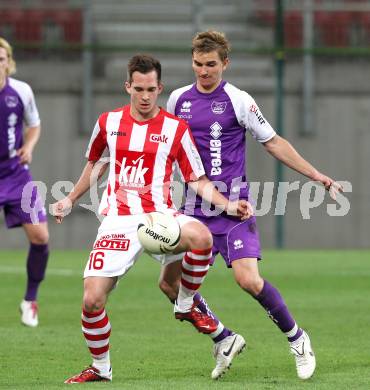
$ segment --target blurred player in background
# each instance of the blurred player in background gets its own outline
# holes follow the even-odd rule
[[[221,78],[229,63],[229,44],[222,32],[208,31],[197,34],[192,41],[192,64],[196,79],[195,83],[176,90],[171,94],[167,106],[168,111],[186,120],[191,128],[208,177],[215,182],[220,191],[231,199],[235,198],[248,199],[249,193],[246,172],[246,131],[250,131],[254,138],[263,145],[266,151],[289,167],[313,180],[321,183],[335,195],[339,187],[332,179],[322,174],[300,156],[290,143],[278,135],[266,120],[252,97]],[[234,278],[240,287],[256,299],[287,338],[296,361],[296,367],[299,378],[307,379],[313,375],[316,363],[310,340],[306,332],[297,325],[278,290],[259,275],[258,262],[261,257],[260,240],[254,216],[243,222],[224,214],[220,216],[208,216],[201,210],[201,198],[189,195],[188,190],[185,208],[185,214],[193,215],[211,229],[214,241],[212,262],[218,253],[222,255],[228,267],[233,269]],[[238,350],[238,342],[241,336],[234,334],[225,327],[220,335],[211,335],[215,342],[214,351],[216,366],[212,373],[212,378],[216,379],[224,374]],[[176,294],[181,264],[174,262],[163,268],[160,280],[160,288],[172,299]],[[203,299],[198,293],[196,297],[200,309],[212,315],[208,307],[202,304]]]
[[[203,166],[187,123],[157,106],[157,99],[163,88],[161,82],[161,64],[151,56],[137,55],[130,60],[128,66],[128,80],[124,86],[130,95],[130,105],[102,114],[96,123],[86,155],[88,161],[77,183],[69,196],[53,205],[53,212],[60,223],[73,204],[90,188],[95,171],[100,178],[107,166],[106,162],[98,163],[106,151],[109,155],[109,173],[107,187],[99,209],[105,217],[101,225],[84,273],[84,290],[82,320],[82,329],[93,360],[93,364],[64,383],[78,383],[98,381],[110,381],[112,377],[109,349],[109,339],[111,327],[105,308],[109,294],[116,285],[119,278],[125,275],[138,259],[143,250],[137,236],[137,227],[147,213],[155,211],[168,212],[175,215],[181,227],[181,238],[177,251],[186,253],[182,260],[183,270],[180,274],[180,285],[174,310],[176,319],[189,321],[202,333],[213,333],[218,327],[213,318],[195,308],[193,304],[194,295],[201,285],[208,271],[212,245],[212,237],[208,229],[196,219],[176,212],[171,196],[170,185],[174,167],[177,163],[185,181],[192,187],[196,185],[198,194],[206,197],[209,202],[226,207],[232,214],[247,218],[252,213],[248,201],[230,202],[214,188],[204,174]],[[207,191],[211,185],[213,190]]]
[[[29,85],[24,82],[8,77],[16,72],[16,67],[11,47],[5,39],[0,38],[0,209],[4,210],[7,228],[23,227],[30,243],[27,261],[27,289],[23,300],[20,306],[22,323],[28,326],[34,327],[38,325],[38,315],[37,294],[40,283],[44,278],[49,253],[48,244],[49,237],[46,213],[35,187],[29,191],[22,191],[30,186],[25,187],[32,179],[28,166],[31,162],[34,148],[38,141],[40,134],[40,120],[33,93]],[[42,210],[35,213],[24,212],[22,208],[22,195],[24,205],[34,205],[33,210]],[[23,135],[23,127],[25,127],[24,138]]]

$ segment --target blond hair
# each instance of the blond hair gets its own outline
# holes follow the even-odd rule
[[[223,61],[228,58],[230,50],[230,45],[224,33],[213,30],[209,30],[204,32],[200,32],[195,35],[192,41],[192,55],[194,52],[207,53],[214,51],[217,51],[221,60]]]
[[[16,63],[13,57],[13,50],[9,43],[4,39],[5,38],[0,37],[0,48],[1,48],[5,49],[8,57],[9,65],[7,70],[7,74],[8,76],[14,74],[16,71]]]

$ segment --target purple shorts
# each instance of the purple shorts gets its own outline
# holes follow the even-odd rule
[[[16,173],[0,179],[0,210],[4,209],[6,224],[8,228],[18,227],[24,224],[35,224],[47,221],[47,217],[43,202],[37,191],[37,187],[32,185],[24,186],[33,181],[29,171],[23,168],[16,171]]]
[[[241,221],[236,219],[231,219],[228,217],[219,216],[211,218],[197,217],[196,218],[205,224],[210,230],[213,236],[213,243],[211,264],[213,264],[216,256],[220,253],[226,264],[230,269],[232,261],[244,258],[256,258],[259,260],[262,258],[261,253],[261,249],[258,229],[256,223],[256,219],[254,216],[245,221]]]

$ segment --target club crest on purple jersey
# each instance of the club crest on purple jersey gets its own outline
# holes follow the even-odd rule
[[[226,109],[227,103],[226,101],[222,102],[212,101],[211,106],[212,112],[215,114],[222,114],[224,113]]]
[[[17,106],[19,101],[17,96],[16,96],[9,95],[5,96],[5,102],[8,108],[13,108]]]

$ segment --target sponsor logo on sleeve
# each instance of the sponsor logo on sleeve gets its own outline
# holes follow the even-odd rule
[[[203,170],[203,164],[201,160],[200,156],[196,147],[191,141],[190,144],[190,150],[193,156],[194,160],[194,161],[197,165],[198,170]]]
[[[265,123],[267,123],[266,122],[262,114],[259,110],[257,106],[253,105],[250,108],[250,112],[254,113],[256,116],[258,121],[261,125]]]

